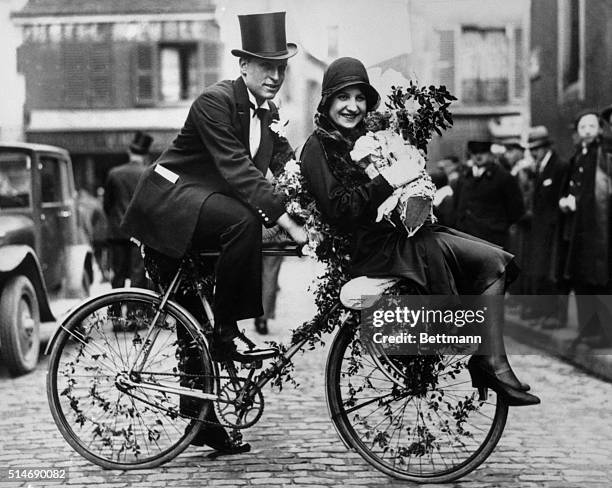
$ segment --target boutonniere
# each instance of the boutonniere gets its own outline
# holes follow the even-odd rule
[[[289,123],[289,119],[285,118],[283,114],[279,108],[276,115],[270,124],[269,128],[280,138],[286,139],[287,135],[287,128]]]

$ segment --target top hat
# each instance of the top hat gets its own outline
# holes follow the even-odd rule
[[[375,110],[380,102],[380,96],[376,89],[370,83],[367,71],[362,62],[352,57],[342,57],[332,62],[327,68],[324,74],[322,84],[322,97],[317,109],[319,112],[324,113],[332,96],[339,91],[349,86],[359,86],[364,89],[367,111]]]
[[[151,136],[141,131],[137,131],[134,135],[132,142],[129,147],[129,149],[132,153],[140,155],[144,155],[148,153],[153,140]]]
[[[530,128],[528,135],[528,140],[526,145],[526,149],[535,149],[546,146],[550,146],[551,142],[547,128],[544,126],[536,126]]]
[[[285,22],[285,12],[270,13],[246,15],[238,15],[239,19],[242,42],[242,49],[235,49],[231,50],[232,55],[240,57],[245,56],[250,56],[262,59],[273,60],[280,60],[287,59],[293,56],[297,53],[297,47],[295,43],[286,43]]]
[[[468,141],[467,145],[467,149],[469,153],[473,155],[491,152],[491,147],[492,143],[489,141]]]

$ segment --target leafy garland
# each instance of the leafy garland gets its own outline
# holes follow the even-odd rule
[[[284,193],[287,200],[287,212],[300,224],[304,225],[313,240],[309,246],[318,261],[325,265],[325,270],[313,287],[317,314],[309,321],[292,331],[291,345],[307,338],[306,348],[311,350],[323,344],[322,335],[331,332],[340,324],[345,322],[356,326],[359,322],[359,313],[338,305],[340,288],[351,278],[347,271],[350,263],[350,236],[325,223],[313,197],[307,190],[307,185],[299,170],[299,162],[287,159],[293,155],[281,154],[274,161],[275,168],[282,164],[279,158],[285,161],[285,169],[275,179],[276,191]],[[392,127],[411,144],[426,152],[427,145],[434,133],[440,135],[453,124],[452,115],[448,109],[455,97],[449,93],[445,86],[419,87],[411,81],[408,87],[393,87],[383,110],[370,112],[365,119],[365,129],[375,131]],[[188,259],[187,278],[182,281],[180,291],[185,294],[202,293],[211,298],[213,283],[210,263],[202,262],[196,257]],[[165,287],[171,279],[170,270],[174,271],[178,263],[167,259],[151,250],[145,255],[147,270],[155,282]],[[297,385],[291,373],[295,368],[290,360],[273,384],[281,390],[284,383]],[[348,177],[359,183],[361,170],[355,165],[355,170]],[[269,340],[269,345],[283,353],[288,347]],[[272,128],[276,138],[284,140],[284,131]],[[389,292],[398,294],[406,284],[401,283]]]
[[[276,178],[276,190],[285,194],[288,200],[287,211],[299,223],[305,226],[309,235],[314,236],[316,241],[308,244],[318,261],[325,265],[325,270],[314,285],[314,295],[317,313],[313,319],[292,331],[291,345],[306,339],[306,348],[311,350],[323,344],[322,335],[333,331],[339,324],[358,325],[360,320],[358,312],[339,306],[339,295],[341,287],[351,278],[348,272],[350,261],[350,236],[324,221],[313,197],[307,188],[307,184],[299,170],[299,163],[292,160],[287,163],[285,171]],[[443,86],[419,87],[411,82],[407,88],[393,87],[386,103],[386,110],[370,112],[365,119],[365,129],[375,131],[392,127],[411,144],[426,152],[428,143],[434,133],[440,134],[451,126],[453,121],[449,108],[451,102],[457,99]],[[344,168],[332,168],[333,172],[344,171],[343,180],[347,179],[356,185],[369,180],[363,171],[355,165]],[[297,384],[292,376],[294,365],[289,361],[273,385],[282,390],[283,383]],[[409,285],[400,282],[390,293],[399,293]],[[270,340],[269,345],[284,353],[286,347]],[[348,141],[342,140],[334,144],[340,152]]]

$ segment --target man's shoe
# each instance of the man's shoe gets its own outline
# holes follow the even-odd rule
[[[220,338],[213,336],[210,345],[211,358],[217,362],[232,361],[242,363],[251,363],[274,357],[278,354],[277,350],[269,348],[265,349],[256,348],[256,344],[249,340],[243,333],[235,337],[242,342],[240,349],[233,341],[220,340]]]
[[[255,318],[254,320],[254,324],[256,332],[262,335],[268,335],[267,319],[263,318],[259,317],[261,318]]]
[[[563,326],[558,318],[552,317],[547,317],[542,321],[541,325],[542,329],[549,330],[553,330],[562,328]]]
[[[200,446],[208,446],[217,451],[216,456],[221,455],[228,455],[244,453],[250,451],[250,444],[246,443],[239,443],[233,442],[227,432],[222,426],[214,425],[208,425],[202,427],[198,433],[191,442],[191,445]]]
[[[592,335],[590,336],[585,336],[580,338],[580,342],[593,349],[602,348],[607,348],[612,346],[612,345],[608,339],[602,335]]]

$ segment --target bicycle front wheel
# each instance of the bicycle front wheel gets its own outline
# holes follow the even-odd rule
[[[210,394],[213,390],[213,374],[211,362],[201,336],[187,316],[170,301],[154,321],[161,300],[159,296],[142,291],[118,291],[94,299],[81,306],[65,323],[52,349],[47,380],[47,395],[54,420],[66,441],[82,456],[106,469],[138,469],[155,467],[175,457],[185,449],[199,430],[200,422],[210,409],[210,401],[195,399],[172,392],[172,388],[188,386]]]
[[[360,341],[358,329],[353,326],[343,326],[334,339],[326,367],[326,394],[331,417],[337,431],[346,444],[353,448],[371,465],[390,476],[403,480],[421,483],[443,483],[458,479],[478,467],[491,453],[503,433],[508,411],[508,405],[491,390],[486,399],[479,400],[478,392],[471,386],[471,380],[466,367],[468,356],[414,356],[373,358]]]

